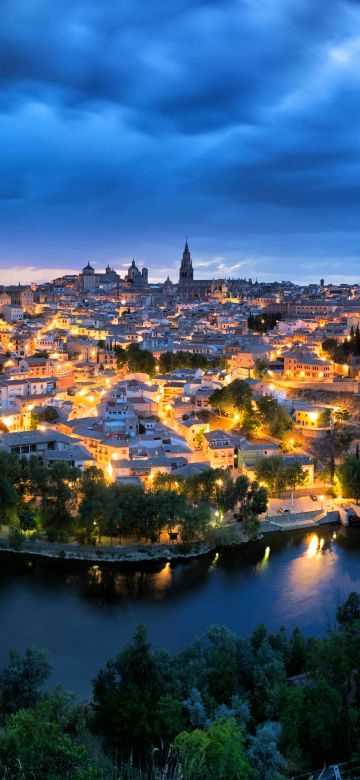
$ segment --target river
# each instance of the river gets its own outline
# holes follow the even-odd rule
[[[263,540],[202,558],[168,564],[91,565],[75,562],[32,559],[4,553],[0,555],[0,667],[6,663],[9,650],[13,647],[23,650],[29,644],[47,648],[53,668],[52,684],[61,683],[81,697],[89,695],[92,679],[101,666],[118,652],[131,637],[140,620],[147,625],[151,641],[172,651],[182,649],[211,624],[222,624],[245,636],[261,621],[271,630],[276,630],[283,624],[289,631],[298,626],[307,634],[322,635],[333,622],[337,602],[352,590],[360,590],[360,529],[323,527],[315,533],[298,532],[267,535]]]

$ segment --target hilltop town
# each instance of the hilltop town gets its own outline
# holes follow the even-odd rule
[[[255,485],[266,489],[267,498],[253,514],[277,529],[296,522],[321,522],[345,500],[349,517],[356,518],[359,510],[349,502],[359,497],[351,472],[360,450],[360,286],[326,284],[324,280],[302,287],[291,282],[262,283],[248,279],[196,280],[187,240],[176,282],[152,283],[147,268],[139,269],[133,259],[124,278],[108,266],[102,274],[89,263],[79,273],[36,286],[17,285],[0,288],[0,456],[39,464],[53,474],[61,463],[82,473],[101,474],[104,483],[139,491],[179,491],[179,484],[197,508],[196,492],[191,495],[191,484],[212,472],[209,519],[218,524],[244,520],[243,494],[229,499],[230,485],[245,476],[248,491]],[[151,541],[167,538],[191,538],[191,532],[181,533],[174,513],[172,525],[158,522],[156,534],[148,533]],[[35,512],[34,490],[27,489],[28,509]],[[101,525],[100,511],[92,523]],[[149,536],[137,529],[137,538]]]

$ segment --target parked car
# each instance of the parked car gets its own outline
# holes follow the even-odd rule
[[[281,507],[278,509],[278,513],[283,514],[290,513],[290,510],[287,508]]]

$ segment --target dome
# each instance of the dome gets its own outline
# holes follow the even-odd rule
[[[91,266],[89,262],[88,262],[86,266],[82,269],[82,273],[94,273],[95,271],[95,269]]]

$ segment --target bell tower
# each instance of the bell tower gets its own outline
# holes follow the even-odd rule
[[[193,281],[193,270],[191,256],[188,245],[187,238],[186,241],[185,246],[180,266],[179,277],[179,283],[185,282],[189,282]]]

